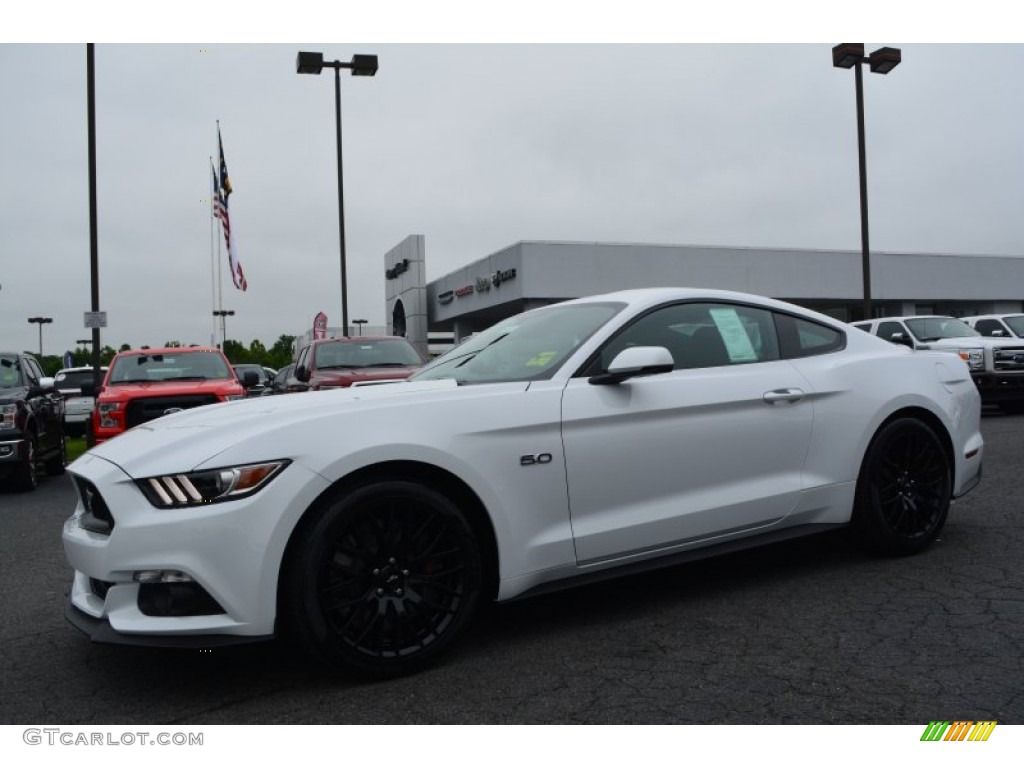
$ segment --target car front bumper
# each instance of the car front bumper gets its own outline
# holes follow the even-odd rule
[[[17,439],[4,439],[0,440],[0,472],[5,472],[7,467],[12,467],[23,459],[23,453],[26,443],[24,439],[19,438]]]
[[[114,523],[109,532],[99,532],[80,499],[62,531],[66,558],[75,571],[68,597],[68,617],[97,641],[165,645],[170,637],[180,637],[170,645],[209,645],[211,635],[253,639],[273,636],[275,628],[278,574],[289,536],[300,516],[327,486],[323,479],[294,462],[257,494],[240,500],[185,508],[161,509],[152,506],[125,471],[108,461],[86,454],[70,470],[77,486],[101,497]]]

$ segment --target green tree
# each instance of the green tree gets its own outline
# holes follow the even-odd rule
[[[293,361],[293,345],[296,337],[291,335],[281,335],[270,349],[268,354],[267,363],[268,366],[278,370],[286,366]]]

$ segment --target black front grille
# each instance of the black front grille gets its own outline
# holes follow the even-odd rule
[[[108,590],[113,586],[113,582],[109,582],[93,578],[90,578],[89,583],[93,594],[100,598],[105,600]]]
[[[1016,347],[1012,348],[998,348],[993,351],[993,357],[994,369],[997,371],[1024,371],[1024,347]]]
[[[196,395],[186,395],[145,398],[138,398],[129,402],[126,409],[126,429],[158,418],[176,410],[183,410],[219,402],[215,394],[198,394]]]
[[[115,521],[104,499],[94,484],[78,476],[72,476],[75,486],[85,511],[80,520],[81,525],[84,529],[109,536],[115,524]]]
[[[177,583],[145,583],[140,585],[137,602],[140,612],[148,616],[172,616],[177,617],[188,616],[215,615],[225,613],[224,609],[208,592],[195,582]]]

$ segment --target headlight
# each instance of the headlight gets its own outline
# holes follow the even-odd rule
[[[109,402],[99,404],[98,409],[101,427],[106,428],[117,428],[120,422],[115,417],[115,413],[119,413],[122,408],[122,402]]]
[[[961,358],[968,364],[970,370],[984,370],[984,349],[960,349],[958,353]]]
[[[256,493],[278,475],[289,462],[283,460],[258,464],[244,465],[140,479],[136,483],[145,496],[156,508],[190,507],[244,498]]]
[[[0,429],[15,429],[15,418],[17,407],[15,404],[6,405],[0,406]]]

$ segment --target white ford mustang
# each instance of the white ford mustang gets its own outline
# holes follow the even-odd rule
[[[310,658],[335,670],[378,677],[406,673],[430,661],[459,635],[482,600],[506,600],[538,591],[848,525],[872,550],[897,555],[919,552],[938,536],[953,498],[970,490],[981,477],[980,399],[964,361],[945,353],[913,352],[794,305],[745,294],[691,289],[648,289],[579,299],[526,312],[469,339],[404,382],[234,402],[184,411],[138,427],[90,451],[69,467],[80,500],[62,535],[75,574],[66,614],[96,641],[176,646],[205,646],[289,635]]]

